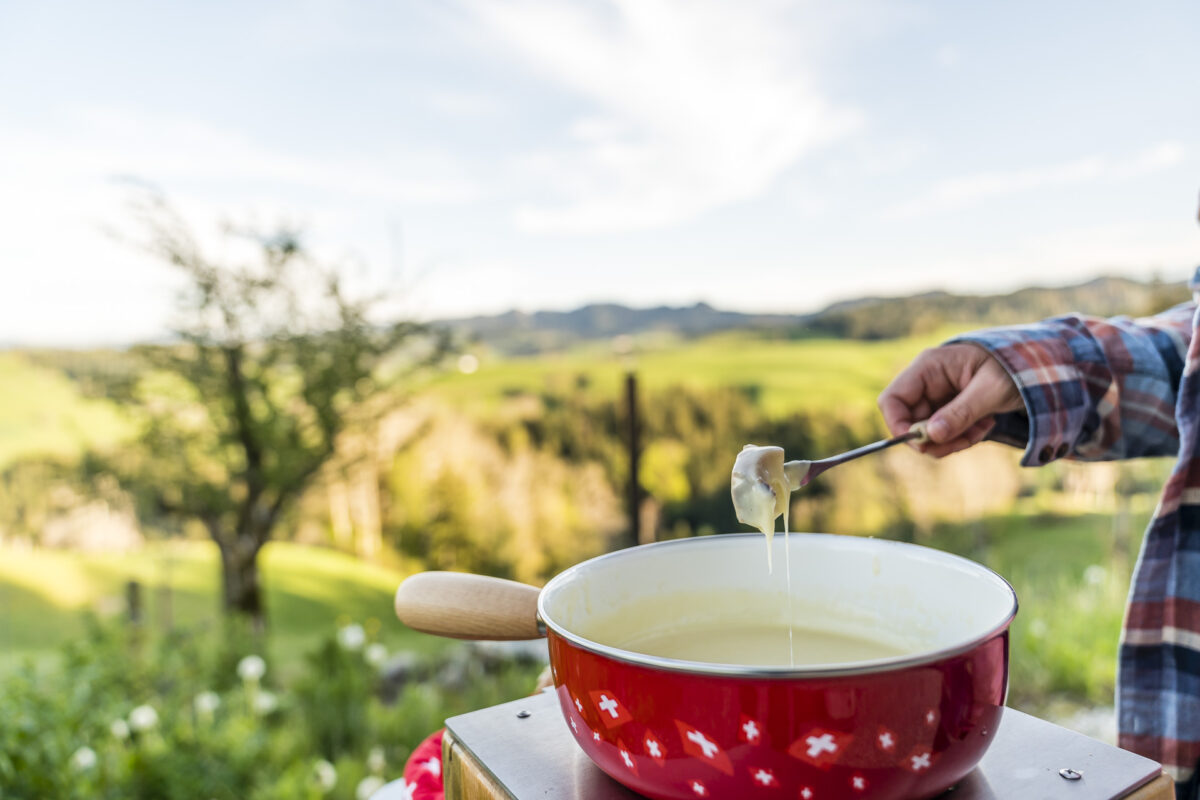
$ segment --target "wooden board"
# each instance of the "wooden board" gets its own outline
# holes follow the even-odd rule
[[[1173,780],[1164,774],[1147,784],[1121,800],[1174,800],[1175,796]]]

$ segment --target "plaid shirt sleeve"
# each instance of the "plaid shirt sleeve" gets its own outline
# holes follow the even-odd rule
[[[966,334],[951,341],[981,345],[997,358],[1018,386],[1026,410],[1000,415],[989,438],[1025,448],[1022,465],[1038,466],[1063,457],[1092,461],[1176,454],[1179,442],[1174,410],[1197,306],[1187,302],[1153,317],[1102,319],[1077,315],[1061,316],[1031,325],[994,328]]]

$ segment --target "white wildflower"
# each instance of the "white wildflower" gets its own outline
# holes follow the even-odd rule
[[[404,779],[399,779],[384,786],[378,795],[374,800],[412,800],[417,789],[417,784],[408,782]]]
[[[240,660],[237,667],[237,672],[239,677],[243,682],[250,683],[255,683],[262,679],[266,671],[266,665],[264,660],[258,655],[249,655]]]
[[[263,690],[256,693],[253,699],[253,708],[256,714],[263,716],[269,715],[278,708],[278,700],[275,694],[269,691]]]
[[[369,752],[367,760],[367,766],[369,771],[374,774],[378,775],[382,774],[386,766],[386,760],[383,748],[379,747],[373,747]]]
[[[159,719],[157,713],[153,707],[148,705],[143,705],[131,710],[129,717],[129,728],[134,731],[139,732],[145,732],[157,726]]]
[[[1104,583],[1107,577],[1107,570],[1101,565],[1094,564],[1089,566],[1084,570],[1083,577],[1085,583],[1092,586],[1098,586]]]
[[[219,707],[221,703],[219,695],[211,691],[204,691],[194,697],[194,707],[197,714],[203,717],[211,717]]]
[[[335,787],[337,782],[337,774],[336,769],[333,764],[326,760],[322,759],[315,762],[313,770],[313,779],[317,786],[323,793],[327,793]]]
[[[376,775],[369,775],[361,780],[358,785],[355,792],[356,800],[368,800],[384,786],[384,780]]]
[[[367,663],[375,667],[381,667],[386,660],[388,655],[387,648],[381,643],[376,642],[367,646],[364,652],[364,657]]]
[[[73,768],[79,771],[86,771],[95,767],[98,760],[96,753],[90,747],[84,746],[77,749],[71,758],[71,764]]]
[[[109,730],[112,735],[119,740],[127,740],[130,736],[130,730],[128,724],[122,719],[117,719],[110,724]]]
[[[345,650],[356,651],[362,648],[365,643],[366,635],[362,626],[358,624],[351,624],[340,629],[338,633],[338,639],[339,643]]]
[[[1048,627],[1045,621],[1040,618],[1034,618],[1029,625],[1029,630],[1031,635],[1038,638],[1044,638],[1048,631]]]

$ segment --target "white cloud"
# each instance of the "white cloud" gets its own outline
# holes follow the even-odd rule
[[[430,91],[428,98],[429,105],[436,111],[450,117],[474,119],[493,116],[503,111],[503,105],[498,97],[474,92],[442,90]]]
[[[935,59],[939,66],[948,69],[957,66],[962,58],[959,50],[955,45],[947,44],[938,48],[935,53]]]
[[[476,200],[482,192],[452,158],[438,152],[335,159],[283,152],[226,129],[189,118],[110,108],[81,108],[68,111],[53,132],[0,128],[0,152],[22,154],[20,159],[0,159],[0,217],[6,233],[0,247],[0,270],[6,278],[6,290],[0,293],[0,341],[55,343],[129,340],[162,334],[176,276],[127,244],[115,241],[105,229],[128,231],[128,189],[113,182],[115,176],[137,176],[163,188],[201,237],[232,213],[240,220],[257,218],[267,225],[283,220],[299,223],[313,234],[312,246],[320,257],[344,262],[346,242],[363,243],[363,209],[380,216],[381,210],[414,206],[455,206]]]
[[[689,0],[612,0],[600,6],[571,6],[547,0],[513,0],[499,3],[468,0],[488,31],[519,54],[544,79],[570,91],[589,106],[569,127],[567,144],[533,153],[521,161],[521,170],[542,180],[555,199],[526,205],[517,212],[518,225],[527,231],[554,233],[593,233],[657,227],[688,219],[705,211],[756,196],[805,155],[855,129],[861,121],[858,111],[836,105],[823,95],[808,67],[798,62],[796,54],[805,52],[805,39],[816,36],[783,22],[781,4],[772,1],[735,3]]]
[[[451,157],[441,153],[376,154],[370,161],[291,154],[262,144],[240,134],[195,119],[114,108],[82,108],[71,111],[68,128],[85,134],[76,138],[22,143],[45,157],[94,172],[133,173],[158,181],[193,180],[217,184],[261,182],[280,187],[301,188],[386,202],[424,204],[459,203],[474,200],[480,191]]]
[[[1139,177],[1179,164],[1186,156],[1186,149],[1179,142],[1162,142],[1126,158],[1116,159],[1098,156],[1089,156],[1058,164],[1007,171],[982,172],[940,181],[928,192],[899,205],[888,212],[890,218],[909,218],[947,210],[956,210],[993,198],[1047,188],[1084,183],[1103,179],[1116,180]]]

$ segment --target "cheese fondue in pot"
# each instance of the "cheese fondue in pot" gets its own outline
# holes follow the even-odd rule
[[[818,666],[884,659],[920,651],[929,645],[894,626],[881,627],[875,619],[856,618],[854,611],[817,600],[787,597],[768,591],[729,590],[715,587],[705,592],[668,590],[655,596],[652,604],[643,601],[592,611],[579,632],[596,642],[625,650],[667,658],[708,663],[774,667]],[[803,623],[791,627],[792,604]]]
[[[628,639],[619,646],[625,649],[650,655],[700,662],[757,666],[819,666],[889,658],[903,655],[907,649],[887,643],[826,630],[774,625],[747,625],[729,626],[716,625],[652,632]]]

